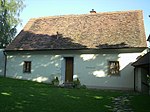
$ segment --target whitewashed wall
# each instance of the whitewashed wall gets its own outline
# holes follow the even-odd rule
[[[5,60],[4,62],[5,57],[3,53],[3,49],[0,49],[0,76],[4,76],[4,70]]]
[[[45,82],[50,83],[52,79],[56,76],[58,76],[60,79],[61,73],[61,57],[58,55],[9,55],[7,58],[7,74],[6,76],[15,78],[31,80],[41,82]],[[23,62],[26,61],[31,61],[31,73],[23,73]]]
[[[85,54],[78,56],[75,59],[75,75],[77,75],[81,81],[82,84],[84,84],[89,87],[103,88],[114,89],[134,89],[134,69],[131,65],[131,63],[135,61],[137,56],[140,55],[137,53],[124,53],[120,54],[101,54],[103,55],[91,54],[85,55]],[[108,75],[108,61],[119,61],[120,65],[120,75],[118,76],[112,76]]]
[[[131,63],[135,61],[137,56],[141,53],[126,53],[106,54],[69,54],[55,55],[51,55],[47,53],[48,54],[34,54],[26,55],[28,54],[20,55],[21,54],[14,55],[8,54],[7,58],[7,72],[6,76],[9,77],[31,80],[41,82],[46,82],[50,83],[52,79],[56,76],[58,76],[61,83],[62,83],[65,78],[65,64],[64,57],[74,57],[74,76],[72,77],[76,78],[78,77],[82,84],[86,85],[88,87],[104,88],[119,89],[133,89],[134,87],[134,69],[131,65]],[[120,76],[109,76],[108,73],[108,61],[119,61],[120,65]],[[32,61],[32,72],[30,73],[23,73],[23,62],[25,61]]]

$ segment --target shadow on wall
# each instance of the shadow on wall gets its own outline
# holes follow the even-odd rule
[[[77,76],[80,80],[82,84],[93,86],[102,86],[109,82],[110,78],[110,75],[108,75],[108,65],[109,61],[117,61],[119,59],[118,54],[90,54],[86,55],[88,54],[82,54],[79,59],[78,62],[75,62],[77,68],[76,69],[76,78]],[[81,63],[78,63],[79,62]],[[85,75],[82,75],[83,74]]]
[[[25,54],[21,54],[21,53],[15,57],[15,55],[9,56],[10,59],[12,63],[6,66],[10,66],[10,73],[14,75],[17,78],[23,78],[40,82],[41,81],[46,81],[50,80],[56,76],[60,76],[61,70],[61,63],[62,59],[60,55],[55,55],[43,54],[41,53],[43,52],[40,53],[34,57],[33,58],[34,55]],[[13,41],[14,42],[5,49],[15,49],[16,48],[22,50],[33,50],[40,49],[38,50],[45,49],[82,49],[87,48],[87,46],[74,42],[73,37],[65,37],[57,32],[57,34],[53,35],[41,34],[37,34],[30,32],[25,31],[21,31],[17,38]],[[108,61],[117,61],[119,58],[119,54],[111,52],[108,54],[100,54],[102,55],[95,54],[91,54],[87,55],[87,54],[80,55],[80,59],[77,61],[81,63],[80,64],[77,69],[77,73],[74,75],[78,74],[89,74],[87,75],[82,75],[81,78],[89,81],[93,80],[89,80],[93,74],[93,78],[101,78],[108,77]],[[34,62],[33,63],[32,74],[25,74],[24,77],[20,75],[23,71],[23,61],[25,60]],[[122,44],[110,45],[107,44],[96,46],[98,48],[111,48],[126,47],[126,43],[120,43]],[[15,71],[18,71],[18,66],[20,66],[20,69],[18,73]],[[45,76],[41,76],[41,74],[45,74]],[[78,63],[75,62],[76,66]],[[15,43],[15,48],[13,46]],[[36,60],[35,62],[33,61]],[[14,71],[13,73],[11,72]],[[107,78],[106,81],[107,83]]]
[[[80,58],[79,62],[83,62],[81,63],[80,63],[83,70],[87,71],[87,73],[95,76],[96,77],[107,77],[108,75],[107,76],[108,72],[108,62],[111,61],[117,61],[119,59],[118,54],[99,54],[101,55],[97,54],[82,54],[80,57]]]
[[[83,55],[79,56],[82,58],[78,61],[81,62],[81,66],[76,69],[81,71],[77,71],[76,75],[78,76],[75,76],[80,78],[82,83],[83,84],[91,86],[112,87],[118,87],[126,89],[131,88],[131,90],[134,86],[134,67],[131,66],[131,63],[135,61],[133,60],[136,59],[137,55],[138,54],[120,53],[122,54],[117,53],[115,54],[111,53],[113,54],[102,54],[100,55],[94,54],[87,56],[89,55]],[[110,61],[119,61],[120,65],[120,73],[117,75],[109,75],[109,71],[108,62]],[[81,75],[84,74],[86,75]]]
[[[22,55],[20,52],[19,57],[20,57],[18,61],[16,62],[18,55],[17,57],[14,55],[7,57],[14,63],[9,65],[11,69],[10,73],[12,74],[11,71],[14,71],[15,77],[20,79],[23,78],[27,79],[28,78],[29,80],[32,79],[36,81],[46,81],[50,79],[50,80],[55,76],[56,76],[60,75],[61,71],[60,70],[61,60],[59,55],[57,55],[50,57],[48,53],[48,55],[44,55],[41,53],[40,53],[34,57],[31,55]],[[55,35],[42,34],[38,34],[27,31],[22,30],[18,36],[16,38],[6,49],[7,50],[11,50],[15,49],[20,50],[31,50],[54,49],[80,49],[85,48],[87,47],[78,43],[74,42],[73,37],[65,37],[61,34],[57,32],[56,33]],[[32,72],[34,74],[36,74],[36,76],[30,75],[30,79],[28,75],[23,76],[19,75],[22,74],[22,68],[24,59],[25,60],[30,61],[34,60],[31,58],[37,58],[38,62],[33,62],[34,69],[33,67]],[[19,73],[15,72],[17,71],[18,65],[19,65],[21,69]],[[43,73],[47,76],[46,77],[42,77],[41,74],[41,72],[45,72]],[[54,73],[53,74],[53,69],[56,72]],[[50,77],[47,75],[52,74]],[[49,71],[46,69],[50,69]],[[12,70],[15,69],[17,69],[16,70]]]
[[[32,70],[33,73],[36,74],[36,77],[31,80],[41,82],[46,81],[51,81],[56,77],[58,77],[60,81],[61,71],[61,61],[62,59],[60,55],[44,55],[44,56],[43,58],[43,54],[42,56],[36,57],[37,59],[35,60],[38,60],[39,57],[40,59],[38,62],[34,60],[33,63],[34,68]],[[43,77],[42,74],[45,74]]]
[[[48,83],[56,77],[58,77],[60,81],[61,79],[61,70],[62,64],[61,64],[63,59],[61,55],[54,55],[56,54],[51,55],[50,53],[42,54],[42,52],[38,52],[38,54],[23,54],[15,56],[16,55],[8,56],[9,63],[10,61],[11,63],[12,64],[8,64],[11,69],[8,70],[10,74],[12,74],[14,78],[24,79],[31,80],[39,82],[44,82]],[[128,60],[119,60],[121,61],[125,61],[124,66],[120,68],[121,76],[121,77],[115,77],[108,75],[108,62],[111,61],[117,61],[120,59],[120,55],[118,54],[100,54],[102,55],[96,54],[83,54],[81,55],[74,56],[80,58],[75,58],[74,64],[76,68],[74,68],[75,70],[74,78],[79,78],[82,84],[87,84],[87,80],[89,84],[94,84],[93,82],[94,80],[95,84],[103,83],[105,85],[109,84],[107,83],[112,83],[111,80],[114,79],[116,85],[120,85],[124,83],[125,84],[133,79],[131,75],[132,72],[133,74],[133,69],[131,69],[131,64],[127,62],[126,64],[126,61]],[[31,61],[32,63],[32,69],[31,73],[23,73],[23,62],[24,60]],[[128,79],[129,80],[124,80],[124,79]],[[123,78],[122,76],[123,74]]]
[[[61,61],[62,59],[60,55],[56,55],[46,54],[38,53],[38,55],[33,53],[32,55],[25,54],[21,55],[20,54],[16,56],[17,55],[14,55],[8,56],[8,64],[9,66],[7,74],[12,74],[12,77],[20,79],[24,79],[31,80],[39,82],[49,82],[55,78],[55,77],[59,77],[60,79],[61,71]],[[31,61],[31,73],[23,73],[23,67],[24,61]],[[10,62],[12,63],[9,63]]]

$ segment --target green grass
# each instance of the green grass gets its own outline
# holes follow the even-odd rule
[[[150,112],[150,95],[139,94],[135,94],[135,96],[134,94],[131,100],[132,107],[135,111],[136,112]]]
[[[118,91],[99,90],[81,89],[73,89],[59,88],[53,87],[47,84],[43,84],[30,81],[16,80],[8,78],[4,78],[0,77],[0,112],[108,112],[109,108],[108,107],[112,105],[111,100],[112,102],[112,98],[122,95],[126,94],[126,93]],[[138,110],[140,108],[147,109],[147,111],[136,111],[139,112],[146,112],[150,111],[150,106],[149,108],[150,101],[150,97],[145,95],[136,94],[132,94],[132,102],[131,102],[134,109]]]

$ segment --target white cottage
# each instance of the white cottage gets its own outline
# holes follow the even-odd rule
[[[134,67],[131,65],[146,47],[146,40],[144,28],[142,11],[138,10],[133,11],[113,12],[98,13],[94,13],[78,15],[72,15],[56,16],[36,18],[30,20],[24,28],[13,41],[11,44],[6,47],[5,51],[6,59],[5,76],[14,78],[31,80],[41,82],[51,83],[54,77],[58,77],[61,85],[66,82],[71,82],[77,78],[80,80],[81,84],[83,84],[90,88],[105,88],[109,89],[130,90],[134,90],[135,86]]]

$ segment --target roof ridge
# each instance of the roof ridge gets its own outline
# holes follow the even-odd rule
[[[24,27],[23,30],[25,31],[29,29],[32,25],[32,23],[33,23],[38,19],[32,18],[31,18]]]
[[[62,17],[66,17],[79,16],[93,15],[95,15],[99,14],[97,15],[102,14],[111,14],[122,13],[135,12],[141,12],[144,10],[127,10],[125,11],[117,11],[103,12],[97,12],[93,14],[88,13],[86,14],[75,14],[61,15],[56,15],[52,16],[54,15],[50,16],[46,16],[40,17],[31,18],[30,20],[35,20],[40,19],[51,18]]]

